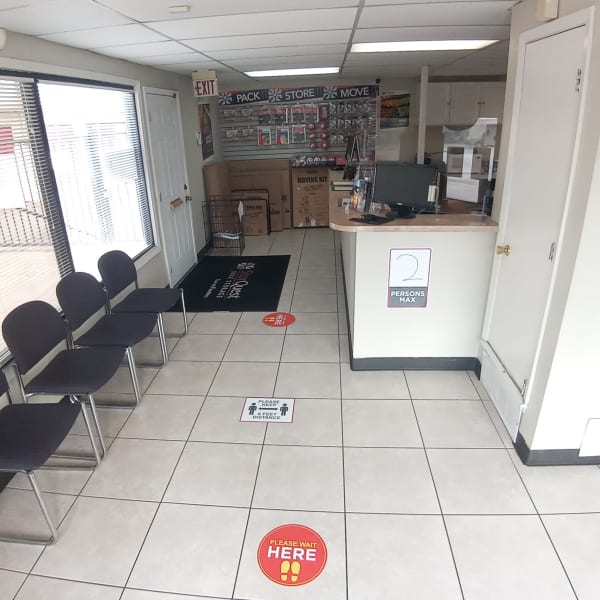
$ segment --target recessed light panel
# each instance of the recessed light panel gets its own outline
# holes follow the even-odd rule
[[[359,43],[352,44],[351,52],[360,52],[364,53],[373,52],[403,52],[426,51],[472,50],[480,49],[495,43],[499,40],[454,40],[420,41],[385,42]]]

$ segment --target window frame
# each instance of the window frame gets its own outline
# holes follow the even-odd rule
[[[87,72],[76,69],[54,67],[36,63],[34,71],[29,68],[23,68],[23,61],[18,61],[14,59],[3,59],[3,64],[0,68],[0,78],[17,81],[27,80],[33,82],[41,119],[43,124],[44,118],[39,97],[39,91],[37,86],[40,81],[59,82],[93,88],[118,89],[131,92],[133,97],[141,157],[141,165],[146,192],[148,207],[149,224],[152,235],[152,243],[141,252],[131,258],[139,269],[163,253],[162,243],[158,226],[158,220],[155,189],[151,175],[151,164],[144,119],[145,106],[143,100],[142,86],[140,81],[102,74],[103,79],[97,79],[97,72],[93,78]],[[44,124],[42,130],[42,140],[50,166],[51,158],[47,134]],[[0,353],[0,369],[10,364],[12,360],[10,352]],[[63,229],[65,224],[56,182],[53,176],[61,222]],[[70,255],[69,240],[65,237],[67,246]],[[10,68],[9,64],[14,64],[15,68]],[[70,74],[60,74],[61,70]]]

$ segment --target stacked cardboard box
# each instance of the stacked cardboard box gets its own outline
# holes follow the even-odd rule
[[[248,160],[246,161],[232,161],[212,164],[204,167],[205,186],[207,196],[228,194],[240,189],[269,190],[269,213],[271,230],[276,231],[291,227],[290,160]]]
[[[249,236],[264,235],[268,235],[270,232],[269,209],[269,194],[268,190],[252,190],[242,190],[234,192],[231,196],[234,202],[238,201],[242,202],[243,208],[243,212],[242,227],[244,235]]]

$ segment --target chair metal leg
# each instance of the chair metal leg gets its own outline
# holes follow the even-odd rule
[[[179,338],[185,336],[188,332],[188,328],[187,313],[184,296],[183,289],[180,289],[181,295],[182,313],[184,329],[182,333],[167,333],[166,336],[168,338]]]
[[[90,421],[89,416],[87,413],[87,409],[84,403],[85,402],[81,402],[81,410],[84,421],[88,434],[97,465],[100,463],[102,457],[98,449],[95,438],[95,434],[92,430]]]
[[[168,361],[168,353],[165,334],[162,314],[159,313],[157,316],[157,325],[160,343],[162,358],[162,366],[166,365]]]
[[[126,350],[126,354],[130,376],[131,378],[134,393],[135,401],[135,406],[137,406],[141,400],[141,396],[138,377],[132,348],[127,346]]]
[[[15,536],[7,537],[0,537],[0,541],[5,542],[15,542],[35,544],[46,545],[52,544],[57,540],[58,536],[57,529],[52,521],[49,511],[41,493],[35,476],[32,471],[20,471],[26,474],[30,482],[32,489],[42,513],[47,526],[50,532],[50,537],[39,538]],[[18,472],[13,470],[9,471],[2,470],[2,472]]]
[[[104,439],[96,409],[95,402],[92,395],[88,394],[87,396],[94,423],[95,428],[97,432],[102,452],[101,456],[104,457],[106,450]],[[83,410],[83,404],[82,407]]]
[[[52,521],[45,502],[42,496],[36,479],[32,471],[27,471],[26,473],[29,479],[32,488],[42,512],[47,525],[51,533],[51,537],[46,541],[41,543],[48,544],[53,544],[58,538],[58,532]]]
[[[186,335],[188,332],[188,325],[186,307],[184,298],[183,289],[181,289],[181,293],[182,311],[184,326],[184,331],[183,335]]]

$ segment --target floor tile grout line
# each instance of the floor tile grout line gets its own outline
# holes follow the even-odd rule
[[[120,597],[121,599],[134,571],[140,556],[160,509],[163,504],[165,496],[179,465],[188,443],[189,439],[206,400],[207,393],[195,418],[186,442],[183,445],[178,458],[169,478],[164,488],[161,498],[158,503],[154,514],[141,543],[126,580]]]
[[[261,446],[254,484],[251,496],[249,503],[247,519],[241,544],[237,568],[232,588],[231,599],[235,598],[235,592],[237,585],[240,570],[243,557],[243,555],[249,523],[251,517],[254,498],[258,481],[264,448],[264,444],[267,435],[269,422],[267,423],[263,435],[263,442]]]
[[[578,596],[570,576],[566,568],[555,544],[548,530],[537,505],[519,469],[515,463],[511,452],[507,449],[505,450],[509,458],[530,500],[535,511],[535,513],[551,545],[571,588],[576,599],[578,598]]]
[[[405,371],[402,371],[409,393],[411,396],[411,402],[415,419],[420,436],[423,443],[423,450],[436,496],[445,533],[453,563],[462,599],[465,600],[465,596],[461,580],[455,555],[452,545],[444,513],[428,454],[425,444],[421,428],[413,401]]]

